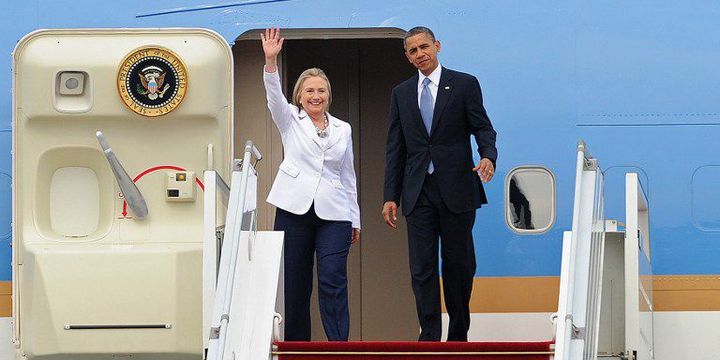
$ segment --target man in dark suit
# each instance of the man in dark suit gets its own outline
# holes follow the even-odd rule
[[[450,318],[448,333],[448,341],[466,341],[470,323],[469,303],[476,266],[472,233],[476,209],[487,202],[482,183],[492,180],[497,154],[495,144],[496,134],[484,108],[479,83],[474,76],[441,67],[437,55],[441,47],[430,28],[416,27],[407,32],[404,39],[405,53],[409,60],[420,72],[394,88],[392,92],[386,153],[383,215],[387,224],[393,228],[397,227],[397,206],[402,197],[402,209],[407,221],[410,265],[412,283],[421,330],[419,341],[440,341],[441,335],[440,295],[438,268],[438,246],[441,244],[442,269],[445,304]],[[471,135],[475,137],[481,161],[474,167],[470,139]]]

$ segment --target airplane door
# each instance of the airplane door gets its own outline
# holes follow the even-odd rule
[[[389,95],[394,86],[416,73],[402,53],[402,37],[405,31],[379,28],[373,29],[283,29],[284,47],[281,57],[280,72],[284,80],[285,94],[291,93],[295,82],[302,71],[310,67],[319,67],[325,71],[332,85],[332,103],[330,111],[333,115],[351,124],[362,226],[362,240],[351,248],[348,258],[348,280],[351,340],[412,340],[417,338],[419,328],[408,270],[406,229],[401,216],[400,229],[392,230],[384,222],[377,209],[381,206]],[[236,128],[241,129],[253,139],[264,152],[265,158],[258,166],[259,178],[259,198],[265,199],[282,158],[282,149],[280,137],[267,109],[262,82],[262,68],[264,60],[259,39],[259,31],[253,30],[241,35],[233,45],[236,81],[235,114]],[[325,338],[319,313],[316,290],[311,301],[312,326],[312,340],[321,340]],[[275,209],[261,201],[258,205],[259,228],[272,229]]]
[[[232,59],[228,43],[216,33],[201,29],[87,29],[83,30],[43,30],[29,34],[20,41],[14,53],[13,260],[14,332],[19,358],[65,359],[69,358],[200,359],[202,352],[202,276],[203,170],[214,169],[228,180],[232,155]]]

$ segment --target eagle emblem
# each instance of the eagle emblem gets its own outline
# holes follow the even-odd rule
[[[135,50],[125,57],[120,66],[117,81],[119,94],[124,104],[131,110],[140,115],[153,117],[167,114],[177,108],[185,97],[187,89],[187,71],[184,64],[178,56],[168,49],[159,47],[144,47]]]
[[[147,96],[150,100],[154,100],[158,98],[163,98],[166,91],[170,88],[170,84],[164,84],[165,73],[158,66],[149,66],[139,72],[138,74],[140,81],[140,85],[137,89],[138,93]],[[162,88],[162,90],[158,89]]]

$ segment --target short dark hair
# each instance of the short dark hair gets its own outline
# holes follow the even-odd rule
[[[403,38],[403,42],[405,45],[406,40],[410,37],[420,34],[426,34],[430,37],[431,41],[435,42],[436,40],[435,36],[432,30],[426,27],[422,26],[416,26],[406,32]]]

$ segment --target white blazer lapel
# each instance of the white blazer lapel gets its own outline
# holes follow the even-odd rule
[[[329,123],[328,127],[329,133],[329,138],[325,149],[328,149],[335,145],[342,137],[340,131],[341,121],[328,114],[328,119]]]
[[[299,117],[300,123],[305,132],[305,134],[321,148],[324,148],[318,137],[314,126],[312,121],[304,110],[300,110]]]

